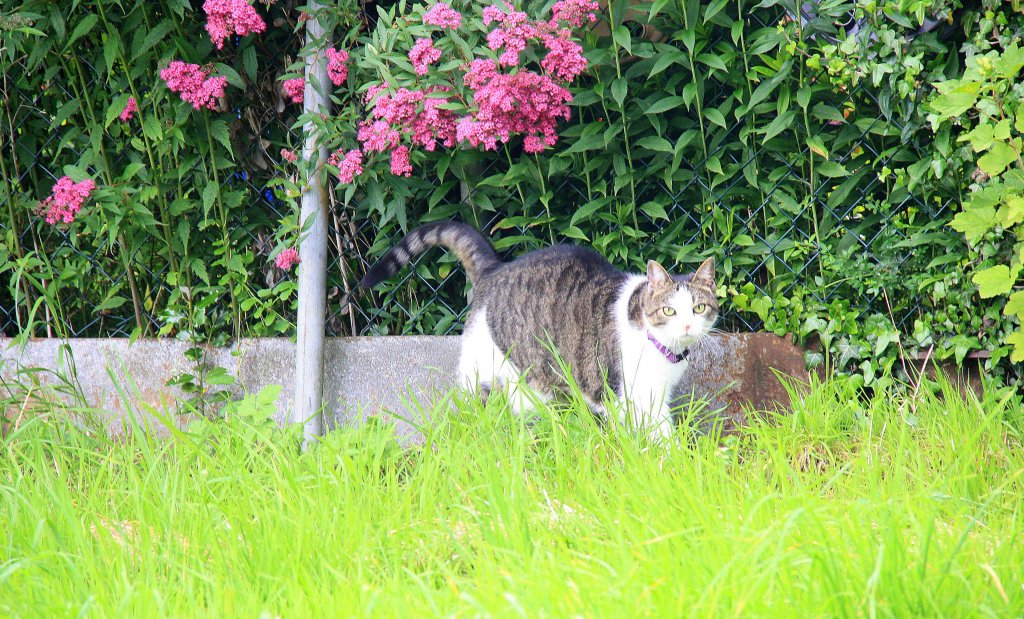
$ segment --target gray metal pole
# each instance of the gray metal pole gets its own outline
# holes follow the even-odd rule
[[[299,252],[301,260],[298,271],[298,302],[295,402],[291,417],[292,423],[304,423],[304,449],[323,432],[322,407],[323,364],[325,335],[327,253],[327,196],[321,169],[327,158],[327,149],[313,122],[306,122],[304,126],[303,160],[309,162],[315,159],[317,163],[306,183],[301,199],[300,223],[301,237]],[[328,113],[329,101],[326,92],[328,82],[326,57],[324,51],[326,44],[324,30],[318,19],[320,3],[312,0],[309,4],[311,18],[306,23],[306,46],[316,51],[307,57],[305,72],[304,113]]]

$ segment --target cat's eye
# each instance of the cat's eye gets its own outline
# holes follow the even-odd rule
[[[707,309],[706,304],[701,303],[696,305],[693,308],[693,312],[696,314],[702,314]]]
[[[673,316],[676,314],[676,310],[671,307],[667,306],[662,308],[662,312],[667,316]]]

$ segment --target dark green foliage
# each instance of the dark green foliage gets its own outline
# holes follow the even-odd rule
[[[426,221],[457,217],[491,233],[499,251],[512,256],[557,241],[591,244],[621,268],[639,269],[651,257],[680,272],[711,255],[718,261],[725,329],[762,328],[823,347],[839,367],[859,373],[867,384],[915,353],[962,360],[969,351],[991,350],[993,367],[1007,367],[1004,338],[1015,326],[997,305],[980,300],[968,273],[996,250],[969,246],[949,224],[972,185],[973,161],[951,147],[950,128],[933,134],[924,104],[935,82],[960,76],[966,53],[984,51],[992,38],[1017,39],[1024,16],[1009,3],[930,0],[876,3],[869,11],[855,1],[824,3],[798,21],[793,1],[608,3],[605,23],[585,37],[590,69],[574,90],[574,113],[557,146],[538,156],[526,155],[515,140],[497,153],[463,149],[415,154],[412,179],[377,173],[332,193],[331,333],[446,333],[457,329],[466,305],[466,280],[451,256],[432,256],[360,301],[352,314],[337,303],[362,272],[410,227]],[[301,37],[293,33],[297,9],[284,3],[258,7],[270,26],[267,33],[212,51],[197,4],[165,1],[152,3],[91,3],[58,8],[51,2],[28,2],[5,15],[4,92],[18,102],[0,125],[16,131],[16,149],[3,148],[3,277],[0,305],[10,316],[5,332],[43,334],[48,329],[91,335],[131,332],[136,308],[144,331],[206,339],[291,332],[294,284],[271,264],[272,253],[295,243],[296,169],[279,165],[279,149],[298,147],[298,105],[277,106],[275,79],[300,75]],[[397,2],[366,21],[352,6],[332,11],[334,44],[353,51],[349,83],[333,92],[331,147],[352,147],[351,135],[362,116],[361,91],[382,77],[399,87],[387,66],[404,61],[418,22],[405,16],[419,9]],[[165,89],[156,71],[171,58],[216,65],[230,79],[228,113],[194,112]],[[104,189],[98,205],[67,230],[52,229],[30,214],[52,185],[51,173],[90,172]],[[144,122],[124,126],[113,116],[132,87],[139,96]],[[46,315],[37,298],[64,300]],[[467,45],[486,46],[479,32],[466,34]],[[275,195],[260,197],[268,183]]]

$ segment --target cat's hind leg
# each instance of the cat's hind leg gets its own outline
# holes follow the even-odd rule
[[[486,308],[471,314],[460,341],[461,348],[458,366],[458,377],[460,386],[471,391],[479,391],[483,396],[499,382],[499,369],[505,357],[495,343],[486,320]]]

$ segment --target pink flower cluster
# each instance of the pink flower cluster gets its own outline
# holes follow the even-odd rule
[[[253,33],[262,33],[266,28],[265,23],[253,7],[244,0],[204,0],[203,9],[207,15],[207,22],[205,27],[217,49],[222,49],[225,41],[233,34],[244,36]]]
[[[410,150],[406,145],[400,145],[391,152],[390,161],[390,168],[392,173],[397,176],[401,176],[410,177],[412,170],[410,159]]]
[[[392,88],[386,83],[370,86],[365,99],[370,110],[369,117],[360,124],[357,133],[360,149],[333,153],[330,163],[338,168],[341,181],[348,184],[363,171],[363,155],[389,153],[391,173],[410,177],[412,150],[418,147],[431,152],[438,147],[453,148],[460,142],[492,151],[515,136],[523,136],[523,149],[529,153],[540,152],[557,142],[557,123],[570,117],[571,92],[564,85],[576,79],[588,66],[582,47],[574,40],[571,28],[596,21],[597,0],[559,0],[549,21],[531,19],[526,13],[489,6],[482,11],[484,25],[493,25],[487,37],[488,47],[499,54],[498,60],[479,58],[471,61],[464,71],[463,82],[469,92],[471,113],[460,117],[446,107],[458,95],[448,86],[434,85],[419,89]],[[408,56],[417,75],[425,75],[442,56],[432,38],[418,38]],[[445,28],[459,28],[463,17],[444,2],[436,2],[424,13],[423,24]],[[527,49],[533,49],[539,58],[539,71],[519,61]]]
[[[63,223],[72,223],[77,213],[81,210],[82,206],[96,186],[95,182],[88,178],[76,184],[69,176],[64,176],[57,181],[52,190],[52,194],[40,204],[41,210],[45,210],[45,221],[50,224]]]
[[[285,270],[289,270],[293,266],[301,262],[297,249],[291,248],[286,248],[277,255],[275,259],[275,266],[280,269]]]
[[[160,71],[160,77],[164,80],[171,91],[179,93],[181,99],[192,104],[195,109],[207,108],[214,109],[217,102],[225,93],[224,89],[228,79],[224,77],[209,77],[209,72],[198,65],[175,60],[170,63],[168,67]]]
[[[559,119],[568,119],[571,113],[567,104],[573,99],[571,93],[548,76],[525,70],[512,74],[501,73],[493,60],[475,60],[465,77],[466,85],[475,90],[473,98],[478,110],[475,115],[460,119],[457,126],[457,139],[490,150],[496,149],[499,142],[506,143],[514,135],[525,134],[524,151],[532,153],[539,152],[558,141],[556,127]]]
[[[294,78],[282,82],[282,87],[286,96],[292,100],[292,102],[299,104],[303,103],[304,97],[304,78]]]
[[[341,148],[332,154],[328,160],[328,164],[333,166],[339,169],[339,179],[342,183],[347,184],[351,183],[355,177],[363,172],[363,152],[357,149],[346,152]]]
[[[462,15],[443,2],[438,2],[425,12],[423,16],[423,23],[427,25],[432,25],[444,28],[449,28],[456,29],[460,27],[462,22]]]
[[[409,58],[414,67],[414,71],[419,75],[424,75],[429,71],[429,66],[438,60],[442,55],[441,50],[434,47],[432,39],[428,38],[421,38],[416,40],[415,44],[409,54]]]
[[[516,11],[505,13],[495,6],[485,7],[483,14],[484,24],[494,23],[498,25],[487,35],[488,47],[495,51],[505,48],[499,59],[499,64],[510,67],[518,65],[520,54],[534,41],[542,43],[547,52],[540,65],[547,73],[565,81],[572,81],[587,68],[587,63],[581,46],[572,39],[572,32],[569,28],[559,27],[559,21],[565,21],[571,25],[581,24],[586,15],[592,21],[597,20],[592,11],[597,9],[597,3],[590,0],[565,0],[556,5],[555,17],[549,22],[530,20],[525,13]]]
[[[595,12],[599,10],[599,4],[597,0],[561,0],[552,7],[552,14],[553,18],[551,22],[553,26],[560,22],[564,22],[569,26],[577,28],[582,27],[585,21],[592,23],[596,22],[596,17]]]
[[[280,152],[281,158],[289,162],[294,163],[298,160],[297,154],[293,151],[283,148],[282,148]]]
[[[328,58],[327,72],[329,78],[335,86],[341,86],[346,80],[348,76],[348,68],[347,63],[349,59],[349,53],[344,50],[338,50],[331,47],[326,49],[326,54]]]
[[[456,143],[456,114],[439,106],[449,102],[444,89],[430,87],[425,90],[412,90],[400,88],[390,95],[382,92],[388,86],[384,84],[367,92],[367,102],[374,102],[370,119],[361,124],[357,137],[366,152],[384,152],[396,148],[403,136],[408,138],[412,145],[421,147],[428,151],[434,151],[439,143],[448,148],[453,148]]]
[[[128,122],[138,110],[137,102],[134,97],[129,97],[127,102],[119,117],[122,122]]]

